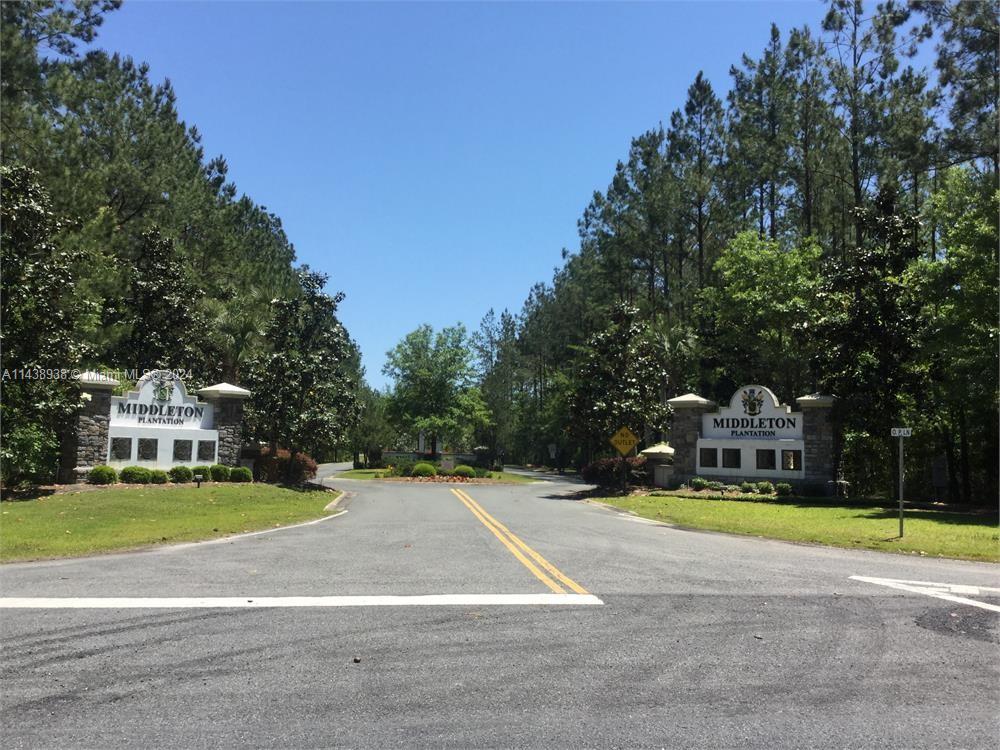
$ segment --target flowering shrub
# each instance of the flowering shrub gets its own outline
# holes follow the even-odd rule
[[[629,457],[624,459],[619,457],[599,459],[583,467],[580,473],[586,482],[604,487],[617,486],[621,481],[623,461],[627,463],[628,479],[630,483],[641,484],[646,482],[647,474],[645,467],[646,461],[645,455],[638,457]]]

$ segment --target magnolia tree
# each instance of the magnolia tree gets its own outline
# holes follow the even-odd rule
[[[273,314],[266,337],[274,349],[249,362],[248,385],[253,394],[248,405],[247,419],[252,433],[274,449],[280,447],[321,456],[343,442],[358,417],[356,348],[336,316],[337,307],[344,295],[328,296],[323,290],[327,276],[304,269],[299,274],[301,293],[293,298],[272,300]]]
[[[612,312],[610,325],[589,339],[580,359],[576,384],[571,400],[574,430],[593,444],[604,445],[613,433],[624,425],[641,437],[665,431],[671,408],[666,404],[666,368],[658,355],[661,349],[655,345],[637,319],[638,310],[626,305],[619,305]]]

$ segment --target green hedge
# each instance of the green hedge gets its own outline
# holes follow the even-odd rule
[[[193,473],[190,467],[181,465],[171,468],[168,473],[173,483],[190,483],[193,479]]]
[[[414,464],[411,475],[415,477],[432,477],[437,475],[437,469],[432,464],[424,462]]]
[[[229,481],[232,482],[242,483],[251,482],[253,478],[251,470],[246,467],[235,467],[230,470],[229,475]]]
[[[202,481],[211,481],[211,466],[200,465],[192,468],[192,475],[202,475]]]
[[[117,473],[114,468],[106,465],[99,465],[92,468],[88,475],[88,482],[92,484],[104,485],[109,484],[115,484],[118,478]]]
[[[166,484],[168,481],[168,475],[166,471],[158,469],[150,470],[150,481],[154,484]]]
[[[229,481],[231,469],[227,466],[219,464],[215,464],[209,468],[211,479],[218,482],[224,482]]]
[[[133,466],[127,466],[121,470],[119,476],[121,482],[131,484],[147,484],[151,482],[151,472],[147,467]]]
[[[466,465],[458,465],[452,472],[453,476],[468,478],[476,478],[476,471],[473,467]]]

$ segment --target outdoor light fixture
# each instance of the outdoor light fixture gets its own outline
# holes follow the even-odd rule
[[[195,474],[194,477],[196,484],[197,488],[200,488],[201,481],[203,480],[203,475],[201,474]]]

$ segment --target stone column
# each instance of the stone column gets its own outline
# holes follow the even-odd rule
[[[702,414],[715,410],[716,406],[715,402],[691,393],[667,401],[673,409],[673,419],[671,431],[670,444],[674,449],[673,463],[674,467],[672,481],[676,486],[685,482],[697,474],[697,441],[701,435]]]
[[[243,412],[244,404],[242,399],[223,398],[216,403],[215,422],[219,435],[218,440],[218,463],[228,466],[239,466],[243,439],[242,431],[243,425]]]
[[[795,399],[803,415],[804,466],[805,470],[803,485],[812,485],[824,493],[833,494],[836,486],[828,483],[836,480],[835,467],[835,427],[832,417],[832,411],[836,398],[832,396],[817,394],[811,394]]]
[[[218,462],[223,465],[236,467],[240,465],[240,459],[243,442],[243,422],[244,400],[251,395],[248,390],[226,383],[222,383],[198,390],[198,395],[214,405],[214,428],[218,433]]]
[[[109,430],[112,392],[120,382],[113,378],[89,370],[76,377],[81,393],[82,405],[73,418],[63,438],[59,477],[61,483],[71,484],[84,479],[92,467],[108,462]]]

